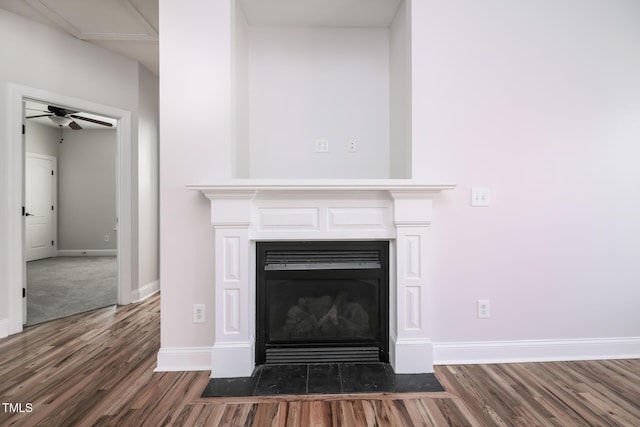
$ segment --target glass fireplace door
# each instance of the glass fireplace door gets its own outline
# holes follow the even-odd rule
[[[258,246],[256,359],[258,364],[269,363],[296,363],[347,361],[388,361],[388,242],[260,242]]]

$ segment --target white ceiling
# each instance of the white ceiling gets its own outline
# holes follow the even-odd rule
[[[307,26],[368,27],[385,27],[389,26],[395,15],[401,0],[251,0],[240,0],[250,25],[284,25]]]
[[[77,38],[137,60],[159,77],[159,45],[158,41],[159,19],[159,0],[0,0],[0,7],[22,16],[60,29]],[[239,0],[251,25],[337,26],[342,27],[384,27],[389,26],[402,0]]]
[[[22,16],[60,29],[77,38],[113,51],[137,60],[157,76],[159,75],[158,42],[158,0],[11,0],[0,0],[0,7]]]
[[[110,118],[80,111],[79,111],[73,114],[79,116],[111,123],[114,127],[109,127],[78,119],[74,119],[83,129],[92,130],[112,130],[117,128],[117,120]],[[44,114],[48,114],[48,104],[44,104],[33,100],[25,100],[25,117],[36,116]],[[47,117],[37,117],[28,119],[27,120],[47,126],[58,128],[58,125],[53,122]],[[71,130],[67,125],[64,130]]]

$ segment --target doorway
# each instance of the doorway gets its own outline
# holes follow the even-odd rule
[[[116,304],[117,288],[116,165],[117,158],[116,120],[34,100],[26,100],[24,104],[25,124],[25,197],[26,325],[31,325]]]
[[[9,84],[10,107],[9,112],[9,125],[17,131],[11,134],[9,153],[11,159],[9,208],[24,214],[10,217],[10,233],[7,237],[8,243],[12,249],[8,260],[10,281],[9,286],[10,293],[9,310],[9,335],[22,331],[26,318],[26,287],[26,250],[25,229],[26,225],[25,194],[25,176],[24,109],[23,104],[25,100],[36,100],[49,105],[62,106],[66,108],[115,119],[118,124],[116,132],[117,159],[116,188],[117,248],[117,303],[122,305],[131,303],[132,267],[131,263],[132,245],[132,206],[131,197],[132,191],[131,112],[81,99],[15,84]]]

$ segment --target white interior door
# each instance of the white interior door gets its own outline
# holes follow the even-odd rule
[[[56,256],[57,250],[57,235],[56,210],[57,202],[56,198],[57,162],[56,157],[32,153],[26,153],[25,162],[25,252],[26,262]]]

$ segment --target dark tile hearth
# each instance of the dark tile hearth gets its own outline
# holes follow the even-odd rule
[[[328,364],[314,363],[315,364],[264,365],[257,367],[251,377],[227,378],[211,378],[201,397],[236,397],[329,394],[388,393],[439,392],[445,391],[434,374],[395,374],[388,363],[332,363]]]

